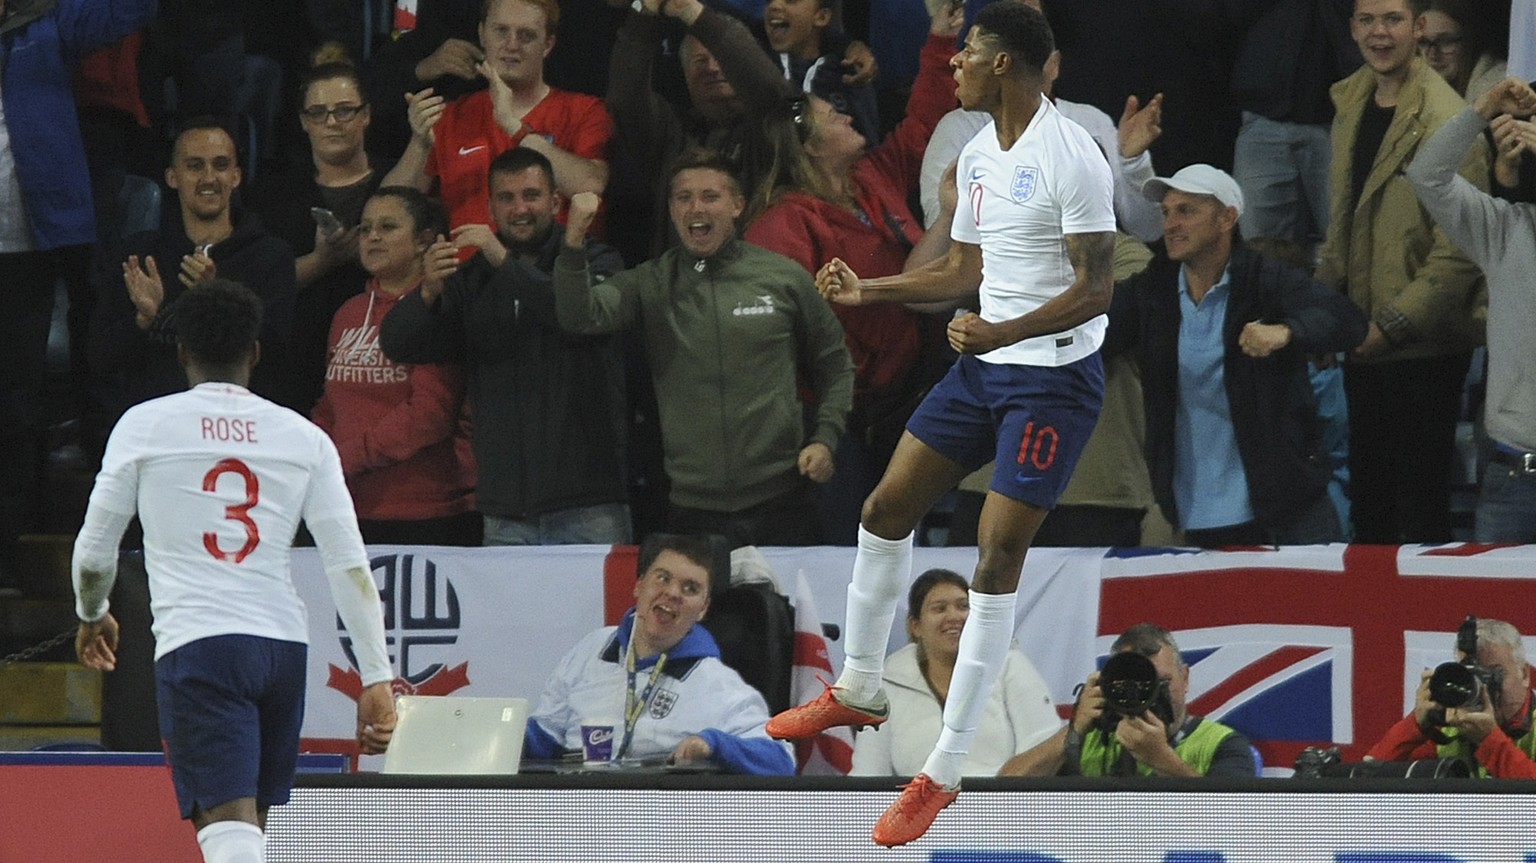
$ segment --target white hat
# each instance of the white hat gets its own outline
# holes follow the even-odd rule
[[[1242,192],[1235,180],[1226,172],[1207,164],[1193,164],[1183,168],[1169,178],[1157,177],[1147,181],[1142,188],[1143,195],[1150,200],[1160,203],[1168,190],[1173,189],[1188,193],[1214,196],[1223,206],[1236,208],[1239,217],[1245,208]]]

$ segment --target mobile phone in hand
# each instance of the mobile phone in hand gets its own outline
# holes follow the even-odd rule
[[[322,207],[312,207],[310,211],[315,222],[325,235],[333,236],[345,231],[344,227],[330,210]]]

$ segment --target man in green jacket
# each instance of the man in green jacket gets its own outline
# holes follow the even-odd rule
[[[703,150],[685,154],[671,170],[668,213],[682,244],[645,264],[603,280],[589,273],[583,249],[588,228],[600,202],[595,194],[577,194],[571,200],[564,245],[553,269],[557,317],[562,328],[576,333],[607,333],[638,325],[657,395],[666,472],[671,482],[668,530],[724,534],[735,545],[808,545],[820,540],[807,480],[822,484],[833,475],[832,456],[852,405],[853,369],[839,323],[805,271],[792,260],[740,241],[735,223],[745,205],[740,186],[720,156]],[[802,379],[811,391],[810,420],[796,393]]]
[[[1090,673],[1074,709],[1072,721],[1051,738],[1005,763],[998,775],[1034,775],[1231,777],[1254,776],[1256,767],[1250,743],[1242,734],[1220,723],[1187,712],[1189,670],[1171,633],[1155,624],[1141,623],[1130,628],[1112,643],[1110,654],[1134,653],[1148,658],[1157,673],[1158,696],[1152,706],[1135,716],[1113,710],[1100,684],[1101,672]],[[1111,728],[1107,717],[1118,717]]]

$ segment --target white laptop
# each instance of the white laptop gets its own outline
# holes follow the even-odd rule
[[[517,698],[436,696],[400,696],[396,701],[397,725],[385,757],[383,772],[387,774],[516,774],[519,768],[530,705],[527,699]]]

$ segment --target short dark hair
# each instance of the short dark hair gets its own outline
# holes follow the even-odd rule
[[[669,551],[677,553],[706,571],[706,582],[710,587],[710,593],[714,593],[719,546],[713,536],[705,534],[687,534],[653,533],[646,536],[639,548],[638,554],[637,577],[643,577],[662,552]]]
[[[199,131],[220,131],[226,135],[234,146],[236,164],[239,164],[239,148],[236,137],[228,125],[213,115],[204,114],[190,117],[184,120],[179,125],[173,143],[171,155],[172,164],[174,164],[182,139],[189,134]]]
[[[933,568],[922,573],[913,582],[909,589],[907,618],[914,620],[919,619],[928,593],[935,587],[941,584],[951,584],[968,591],[970,586],[964,577],[952,570],[941,568]]]
[[[178,342],[196,362],[212,367],[225,368],[237,365],[248,357],[259,335],[264,311],[261,301],[253,292],[242,284],[227,279],[215,278],[183,293],[172,305]]]
[[[553,166],[547,157],[533,149],[525,147],[514,147],[499,154],[490,164],[488,181],[501,173],[513,174],[535,167],[539,168],[545,177],[551,190],[556,189],[556,185]]]
[[[738,197],[744,197],[742,185],[735,173],[733,165],[719,152],[708,148],[695,147],[685,151],[672,163],[667,178],[667,185],[670,195],[670,188],[682,171],[697,169],[717,171],[725,175],[734,194]]]
[[[1155,656],[1165,647],[1170,648],[1181,667],[1185,664],[1178,645],[1169,631],[1153,623],[1143,622],[1130,627],[1116,639],[1111,646],[1111,653],[1131,651],[1149,658]]]
[[[1053,34],[1043,13],[1017,0],[1000,0],[984,7],[976,15],[974,24],[984,35],[996,40],[999,50],[1006,52],[1025,67],[1028,72],[1042,74],[1044,65],[1055,48]]]
[[[401,201],[407,213],[413,221],[413,234],[429,229],[434,236],[447,234],[449,229],[448,219],[445,210],[440,202],[413,187],[395,185],[381,187],[374,192],[371,198],[394,197]]]
[[[355,87],[364,106],[369,104],[368,93],[359,71],[355,65],[349,62],[327,62],[305,69],[300,75],[300,81],[298,90],[301,109],[311,87],[322,81],[341,79],[347,80]]]

